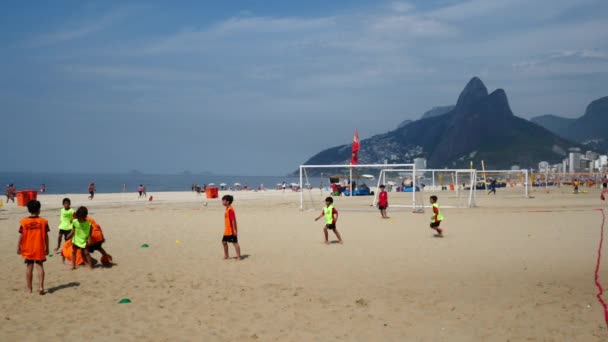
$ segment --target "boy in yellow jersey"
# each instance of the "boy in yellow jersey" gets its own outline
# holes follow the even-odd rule
[[[73,246],[72,251],[72,269],[76,269],[76,254],[79,249],[83,259],[90,269],[92,269],[92,261],[88,249],[86,248],[90,238],[91,232],[91,222],[87,220],[88,210],[86,207],[82,206],[78,208],[75,214],[76,218],[72,221],[73,228],[69,238],[71,238]]]
[[[74,209],[70,207],[71,205],[71,200],[68,198],[64,198],[62,202],[63,203],[63,207],[60,212],[60,223],[58,227],[59,231],[57,243],[57,247],[54,250],[55,253],[57,253],[61,246],[62,238],[63,236],[64,241],[68,241],[68,237],[72,230],[72,222],[74,218]],[[65,258],[62,259],[65,261]]]
[[[439,208],[439,204],[437,203],[438,199],[437,196],[433,195],[434,196],[430,196],[430,203],[432,204],[433,210],[433,215],[431,218],[430,228],[436,231],[437,232],[436,237],[444,237],[443,233],[443,229],[439,228],[439,226],[441,222],[444,218]]]
[[[235,249],[236,255],[236,260],[241,260],[240,247],[238,241],[238,234],[237,223],[235,214],[234,210],[231,205],[233,201],[233,196],[229,195],[222,196],[222,203],[226,208],[224,218],[225,227],[222,241],[224,253],[224,259],[229,259],[228,246],[228,242],[232,243]]]
[[[333,231],[338,239],[338,243],[343,244],[343,241],[338,231],[336,226],[338,218],[338,212],[333,206],[333,197],[327,197],[325,201],[326,205],[323,210],[319,216],[315,218],[315,221],[319,220],[320,218],[325,217],[325,225],[323,228],[325,240],[325,244],[329,244],[328,235],[328,229]]]
[[[27,286],[30,293],[32,292],[33,269],[35,263],[38,270],[39,280],[39,295],[45,295],[44,284],[44,278],[45,274],[43,264],[49,249],[48,233],[49,229],[47,220],[39,216],[41,205],[39,201],[35,200],[30,200],[27,205],[30,216],[21,220],[19,230],[20,236],[17,248],[17,254],[21,254],[24,259],[27,266],[26,276]]]

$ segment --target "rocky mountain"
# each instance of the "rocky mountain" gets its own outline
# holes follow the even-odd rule
[[[453,109],[456,106],[453,105],[449,106],[440,106],[434,107],[422,114],[421,118],[423,119],[426,118],[439,116],[447,113]],[[401,128],[414,121],[413,120],[407,119],[406,119],[399,124],[397,128]]]
[[[440,106],[434,107],[423,114],[421,118],[423,119],[427,118],[440,116],[449,112],[455,108],[455,105],[451,105],[449,106]]]
[[[377,135],[361,141],[359,160],[360,164],[383,163],[387,160],[391,163],[411,163],[415,157],[425,157],[429,168],[441,168],[468,167],[471,160],[478,166],[483,159],[487,169],[503,169],[515,164],[525,167],[536,167],[539,161],[557,162],[564,158],[569,147],[579,146],[527,120],[514,116],[510,108],[505,91],[499,88],[490,94],[480,78],[473,77],[461,93],[455,106],[445,114],[439,116],[423,118],[384,134]],[[325,150],[310,158],[305,164],[349,164],[351,145],[342,145]]]
[[[547,115],[543,115],[532,118],[529,120],[541,126],[558,135],[563,136],[560,132],[564,132],[571,124],[573,124],[576,119],[566,118],[554,115],[549,114]]]
[[[407,119],[403,121],[398,125],[398,129],[399,128],[403,127],[412,122],[414,121],[412,120]]]
[[[590,149],[594,149],[604,150],[608,149],[608,114],[608,96],[593,101],[588,105],[584,114],[580,117],[576,119],[570,119],[552,115],[546,115],[532,118],[531,121],[540,125],[560,136],[580,143]]]

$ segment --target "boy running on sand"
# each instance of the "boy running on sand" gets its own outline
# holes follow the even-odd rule
[[[69,236],[72,240],[73,247],[72,250],[72,269],[76,269],[76,254],[79,249],[83,259],[90,269],[92,269],[92,261],[88,250],[86,247],[91,234],[91,222],[87,220],[88,210],[85,206],[80,206],[75,214],[76,218],[72,221],[73,229]]]
[[[437,232],[436,237],[444,237],[443,233],[443,229],[439,228],[439,226],[441,222],[444,218],[439,208],[439,204],[437,203],[438,199],[437,196],[433,195],[434,196],[430,196],[430,201],[433,207],[433,215],[431,218],[430,228],[436,231]]]
[[[226,208],[224,218],[225,227],[222,241],[224,253],[224,259],[229,259],[228,244],[229,242],[233,244],[236,254],[236,260],[241,260],[240,247],[238,241],[238,234],[237,223],[234,209],[231,205],[233,201],[233,196],[229,195],[222,196],[222,203]]]
[[[338,239],[338,243],[343,244],[343,241],[338,231],[336,226],[338,218],[338,212],[333,206],[333,198],[328,196],[325,200],[326,205],[323,209],[322,213],[317,217],[316,216],[315,221],[319,220],[320,218],[325,217],[325,225],[323,228],[325,240],[325,244],[329,244],[328,235],[328,229],[333,231]]]
[[[26,273],[27,288],[31,294],[32,290],[33,270],[35,263],[38,270],[39,282],[39,295],[45,295],[44,284],[44,278],[45,274],[43,264],[46,259],[49,249],[48,233],[49,229],[47,220],[43,218],[39,217],[41,205],[38,200],[32,200],[27,203],[28,210],[31,215],[21,220],[19,230],[20,236],[17,248],[17,254],[21,254],[24,259],[27,266]]]
[[[60,223],[58,227],[59,230],[58,235],[57,246],[54,250],[55,254],[59,251],[63,237],[64,241],[68,241],[68,237],[71,232],[73,227],[72,222],[74,218],[74,209],[70,207],[71,205],[71,200],[68,198],[64,198],[62,202],[63,206],[60,212]]]

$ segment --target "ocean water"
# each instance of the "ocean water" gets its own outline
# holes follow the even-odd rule
[[[12,182],[19,190],[40,190],[41,184],[46,184],[46,193],[53,194],[87,193],[89,183],[94,182],[98,193],[113,193],[122,192],[124,183],[128,192],[136,192],[139,184],[145,185],[147,192],[172,191],[190,191],[193,183],[201,185],[213,183],[217,186],[224,182],[227,187],[234,187],[234,183],[239,183],[255,189],[262,184],[268,189],[275,189],[279,183],[285,182],[289,185],[291,183],[300,183],[298,178],[283,176],[234,176],[184,174],[178,175],[118,174],[95,174],[41,173],[13,173],[0,172],[0,185],[5,187]]]

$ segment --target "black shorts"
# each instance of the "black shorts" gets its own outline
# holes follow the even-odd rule
[[[89,192],[90,196],[94,196],[94,191],[91,191]]]
[[[71,230],[67,230],[59,229],[58,235],[61,236],[63,236],[66,241],[68,236],[71,232]]]
[[[30,265],[35,263],[41,265],[42,265],[42,263],[46,260],[33,260],[25,259],[24,262],[25,264]]]
[[[384,210],[388,207],[386,206],[378,206],[378,209],[380,210]]]
[[[326,224],[325,226],[327,229],[334,230],[336,229],[336,225],[334,224]]]
[[[238,243],[238,237],[234,235],[227,235],[229,236],[224,235],[222,239],[222,242]]]
[[[89,253],[92,253],[97,250],[100,250],[102,246],[103,242],[104,241],[101,241],[89,246],[88,245],[88,249]]]
[[[431,222],[430,224],[430,228],[438,228],[441,222],[442,221],[438,221],[436,222]]]

